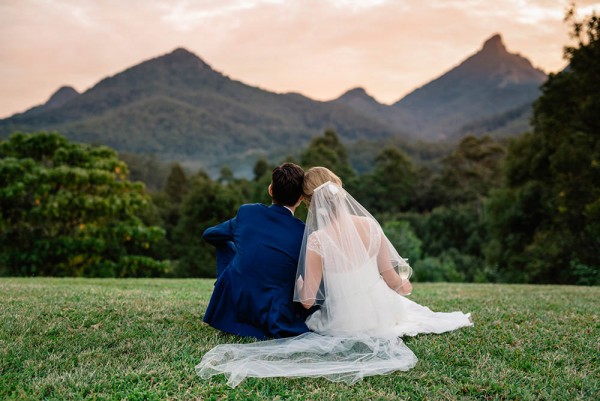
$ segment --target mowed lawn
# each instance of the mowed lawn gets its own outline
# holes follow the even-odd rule
[[[194,368],[205,352],[217,344],[250,341],[220,333],[206,325],[201,320],[212,290],[213,280],[2,278],[0,282],[0,399],[105,399],[154,400],[172,399],[233,400],[253,399],[306,400],[448,400],[457,399],[504,400],[600,400],[600,287],[471,284],[415,284],[412,299],[435,310],[472,312],[476,326],[440,335],[424,335],[404,340],[420,360],[412,371],[367,378],[351,386],[318,379],[247,379],[235,389],[228,388],[222,375],[205,382],[196,376]]]

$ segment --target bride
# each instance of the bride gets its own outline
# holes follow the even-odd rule
[[[459,312],[445,313],[435,312],[406,298],[413,291],[409,280],[412,270],[405,260],[400,257],[383,232],[377,221],[343,189],[341,179],[325,167],[313,167],[306,172],[304,183],[304,199],[309,208],[299,262],[294,299],[306,308],[321,305],[305,322],[312,332],[295,337],[245,344],[229,344],[219,345],[207,353],[195,370],[204,379],[223,372],[228,378],[228,384],[234,388],[246,377],[324,377],[330,380],[352,383],[366,376],[389,373],[398,370],[408,370],[416,364],[417,358],[401,339],[405,335],[412,336],[422,333],[441,333],[472,325],[470,315]]]

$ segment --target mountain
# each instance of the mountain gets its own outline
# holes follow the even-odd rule
[[[339,98],[334,101],[335,102],[344,104],[349,105],[356,109],[363,110],[367,110],[370,108],[378,108],[381,104],[375,100],[375,98],[368,94],[365,89],[361,87],[358,87],[353,89],[349,90],[345,93]]]
[[[397,102],[392,106],[411,117],[409,130],[418,130],[424,138],[431,139],[448,138],[468,122],[498,115],[513,109],[532,104],[540,95],[540,86],[548,78],[544,72],[533,67],[527,59],[517,54],[508,53],[500,35],[494,35],[484,43],[482,49],[443,75],[409,94]]]
[[[379,103],[375,98],[368,94],[364,88],[358,87],[345,92],[343,95],[329,103],[337,105],[342,105],[350,108],[356,112],[362,114],[388,126],[394,130],[398,130],[404,133],[404,137],[417,137],[417,135],[411,134],[406,128],[406,122],[411,118],[402,111],[390,106]]]
[[[107,145],[122,152],[157,155],[164,161],[178,161],[193,168],[204,167],[214,175],[225,163],[238,174],[250,175],[255,161],[260,155],[276,161],[287,155],[295,154],[315,136],[330,128],[334,128],[345,142],[376,151],[385,143],[408,144],[407,140],[436,141],[443,139],[455,140],[462,135],[492,133],[501,136],[520,133],[527,129],[532,102],[539,96],[539,86],[547,78],[543,72],[534,68],[526,58],[508,52],[499,35],[495,35],[484,43],[482,48],[459,65],[391,105],[385,105],[378,102],[362,88],[354,88],[333,101],[320,102],[295,93],[280,94],[263,90],[232,79],[217,71],[196,55],[182,48],[165,55],[145,61],[113,76],[103,79],[90,89],[80,94],[70,87],[61,87],[46,103],[0,121],[0,139],[13,132],[58,131],[75,141]],[[364,150],[362,158],[374,156]]]
[[[282,157],[306,145],[311,137],[321,134],[325,128],[334,128],[345,141],[368,138],[379,139],[401,135],[401,132],[345,106],[315,101],[298,94],[278,94],[262,90],[231,79],[213,69],[196,55],[180,48],[168,54],[141,63],[111,77],[106,78],[84,93],[78,94],[66,89],[59,90],[46,104],[0,121],[0,138],[16,131],[56,130],[73,140],[110,146],[120,151],[157,154],[162,160],[177,160],[196,167],[203,166],[212,171],[217,171],[224,162],[236,170],[250,170],[258,155]]]
[[[506,129],[499,131],[505,134],[515,134],[523,131],[515,131],[528,128],[522,113],[514,110],[527,111],[540,94],[540,86],[548,78],[544,72],[533,67],[527,58],[508,52],[500,35],[496,34],[487,40],[479,51],[441,76],[410,93],[390,106],[379,104],[361,89],[352,89],[331,103],[344,105],[398,129],[402,129],[414,138],[433,141],[443,139],[452,139],[468,133],[482,134],[487,132],[485,121],[495,121],[496,126],[504,124]],[[507,119],[513,115],[521,120],[517,125]]]
[[[529,103],[505,112],[477,120],[472,121],[454,132],[453,137],[458,138],[468,135],[474,135],[479,136],[484,134],[499,138],[510,136],[517,134],[523,133],[531,129],[530,122],[532,115],[532,107]]]
[[[33,114],[38,113],[60,107],[78,96],[79,94],[75,89],[69,86],[63,86],[58,89],[55,93],[53,93],[47,102],[41,105],[33,107],[25,112],[30,115]]]
[[[75,89],[69,86],[63,86],[57,90],[43,106],[46,109],[50,109],[60,107],[78,96],[79,94]]]

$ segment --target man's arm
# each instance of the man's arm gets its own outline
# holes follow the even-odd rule
[[[203,238],[208,242],[214,245],[217,245],[222,242],[233,241],[233,232],[234,232],[237,220],[237,216],[216,226],[206,229],[202,235]]]

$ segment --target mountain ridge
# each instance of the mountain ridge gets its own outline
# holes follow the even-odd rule
[[[444,73],[410,92],[390,105],[379,103],[362,88],[352,88],[331,102],[345,105],[363,114],[384,122],[389,126],[400,127],[413,139],[432,141],[443,140],[454,140],[457,136],[468,134],[482,135],[489,124],[482,121],[499,121],[513,115],[520,119],[519,123],[512,125],[506,120],[506,129],[494,132],[501,136],[517,134],[517,129],[528,128],[528,124],[520,113],[518,117],[511,110],[529,107],[540,94],[540,87],[547,77],[544,72],[534,67],[529,60],[517,53],[509,53],[500,34],[494,34],[483,43],[480,49]],[[465,127],[471,127],[474,131],[467,131]]]
[[[520,55],[508,52],[500,35],[496,34],[484,42],[481,49],[450,70],[423,86],[414,90],[392,105],[412,118],[406,123],[430,139],[439,139],[452,137],[453,133],[469,120],[476,120],[503,113],[509,110],[527,103],[532,103],[540,94],[540,86],[548,78],[544,72],[533,67],[530,61]]]
[[[362,87],[351,89],[332,101],[320,102],[297,93],[274,93],[237,81],[217,71],[195,54],[183,48],[176,48],[172,52],[143,61],[116,74],[104,78],[82,94],[63,86],[46,103],[0,121],[0,138],[14,131],[57,130],[69,138],[83,142],[105,144],[120,151],[155,154],[167,161],[174,160],[215,171],[225,163],[237,170],[249,171],[257,157],[280,158],[306,145],[311,138],[330,128],[334,128],[345,142],[365,140],[433,140],[448,139],[470,127],[485,127],[502,124],[510,130],[510,110],[529,104],[539,95],[539,85],[546,76],[523,57],[507,51],[500,35],[495,35],[485,41],[480,50],[455,67],[391,105],[381,104]],[[501,120],[494,119],[495,115],[503,116]]]
[[[359,139],[364,135],[379,139],[402,134],[381,123],[341,105],[318,102],[298,94],[275,94],[234,80],[214,70],[204,61],[189,51],[179,48],[167,54],[147,60],[112,76],[106,77],[76,98],[54,109],[42,108],[35,111],[31,110],[0,121],[0,135],[4,136],[14,131],[57,130],[71,139],[83,142],[105,144],[118,150],[136,153],[154,153],[166,160],[176,160],[213,171],[226,161],[248,171],[258,156],[276,157],[289,153],[289,149],[300,149],[314,136],[329,128],[335,128],[345,141]]]

